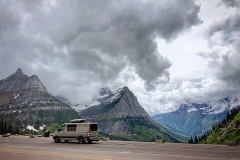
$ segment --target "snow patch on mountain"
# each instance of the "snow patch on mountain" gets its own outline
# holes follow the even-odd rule
[[[106,103],[111,103],[121,97],[121,94],[118,89],[117,91],[114,95],[109,97],[105,102]],[[122,91],[122,90],[121,89],[121,91]]]
[[[101,104],[98,100],[96,100],[91,103],[85,106],[87,107],[84,108],[88,108],[93,106],[97,106]]]
[[[18,93],[15,97],[16,100],[18,98],[20,94]]]
[[[27,128],[29,130],[31,130],[37,132],[40,130],[35,129],[34,126],[28,125]]]
[[[196,112],[198,109],[194,107],[195,108],[188,108],[187,113],[194,112]]]
[[[46,126],[47,125],[43,125],[38,128],[41,130],[43,130]]]
[[[206,103],[196,103],[186,102],[180,106],[179,110],[185,110],[188,114],[199,111],[200,112],[205,115],[217,114],[222,113],[236,107],[240,105],[239,97],[240,97],[239,95],[236,95],[230,98],[228,97],[218,100],[213,100]]]
[[[108,94],[104,95],[103,95],[97,98],[100,99],[105,98],[109,96]]]
[[[79,112],[88,108],[92,106],[83,105],[75,104],[76,105],[71,105],[71,108],[77,111],[78,112]]]
[[[93,101],[86,105],[72,105],[70,106],[78,112],[82,112],[81,111],[89,108],[94,106],[98,106],[102,104],[109,104],[115,101],[121,97],[121,93],[124,91],[124,87],[119,89],[118,89],[114,92],[113,93],[110,89],[106,88],[101,88],[99,93],[99,97],[95,98]]]

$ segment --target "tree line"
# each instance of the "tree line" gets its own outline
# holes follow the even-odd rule
[[[16,127],[13,127],[13,126],[10,122],[6,121],[2,118],[1,117],[0,126],[0,133],[1,135],[9,133],[14,134],[20,134],[20,129]]]

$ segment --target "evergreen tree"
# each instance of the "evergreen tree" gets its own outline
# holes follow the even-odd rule
[[[2,117],[0,124],[0,134],[3,134],[3,119]]]
[[[188,142],[189,144],[193,144],[193,141],[192,136],[191,138]]]
[[[230,119],[230,112],[227,112],[226,117],[226,121],[227,123]]]
[[[197,144],[199,141],[197,136],[195,134],[194,143],[195,144]]]
[[[7,123],[8,122],[4,121],[4,133],[2,134],[6,134],[7,132]]]

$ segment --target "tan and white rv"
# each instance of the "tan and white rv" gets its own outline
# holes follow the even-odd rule
[[[60,128],[56,131],[53,134],[53,138],[55,143],[58,143],[62,141],[63,140],[66,142],[76,140],[79,142],[77,143],[84,143],[87,141],[88,143],[92,143],[92,141],[98,141],[99,139],[97,138],[98,134],[98,127],[97,123],[93,122],[89,122],[83,119],[75,119],[68,123],[62,124]]]

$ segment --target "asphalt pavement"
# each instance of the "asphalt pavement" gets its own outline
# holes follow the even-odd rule
[[[240,146],[211,145],[189,144],[162,143],[146,142],[113,141],[101,141],[90,144],[78,144],[77,142],[59,143],[54,143],[53,138],[30,138],[27,136],[12,136],[10,137],[0,137],[0,160],[74,160],[78,159],[83,160],[149,160],[153,159],[160,160],[225,160],[235,160],[240,159]]]

